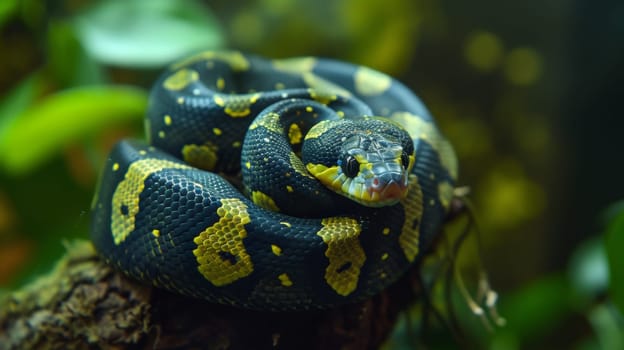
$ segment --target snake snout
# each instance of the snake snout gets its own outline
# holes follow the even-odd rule
[[[377,197],[379,201],[384,202],[390,201],[394,202],[399,200],[407,194],[408,185],[407,187],[407,176],[400,172],[391,172],[389,173],[385,173],[378,176],[373,179],[372,184],[370,188],[373,193],[377,193],[373,197]]]

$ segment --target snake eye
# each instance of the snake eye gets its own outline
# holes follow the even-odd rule
[[[405,152],[403,152],[401,156],[401,161],[404,168],[407,169],[409,165],[409,157],[407,153]]]
[[[357,160],[352,156],[348,155],[344,161],[340,164],[343,172],[346,176],[352,178],[356,176],[359,172],[359,164]]]

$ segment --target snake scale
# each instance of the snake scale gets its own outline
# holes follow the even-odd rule
[[[172,64],[152,86],[145,123],[147,141],[121,140],[112,150],[104,167],[92,205],[91,239],[101,256],[110,264],[135,279],[184,295],[238,307],[259,310],[293,310],[322,309],[370,297],[396,281],[423,253],[440,230],[450,206],[457,175],[457,162],[451,144],[442,136],[426,107],[406,86],[379,71],[335,60],[307,57],[271,60],[234,51],[204,51]]]

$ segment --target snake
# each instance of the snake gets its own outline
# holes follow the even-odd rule
[[[133,279],[184,296],[245,309],[273,311],[293,311],[330,308],[371,298],[395,282],[430,249],[448,215],[458,174],[458,165],[454,150],[419,97],[399,81],[382,72],[367,67],[328,58],[310,57],[271,59],[239,52],[218,50],[195,53],[168,66],[151,87],[145,119],[145,140],[123,139],[114,145],[104,164],[91,206],[90,236],[102,260]]]

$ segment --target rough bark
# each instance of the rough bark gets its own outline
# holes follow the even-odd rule
[[[415,287],[417,268],[389,289],[367,301],[321,312],[298,312],[280,313],[247,311],[183,297],[136,283],[102,262],[89,242],[83,241],[69,245],[67,253],[50,273],[22,289],[0,299],[0,349],[127,349],[265,349],[377,349],[391,332],[399,312],[416,297]]]

